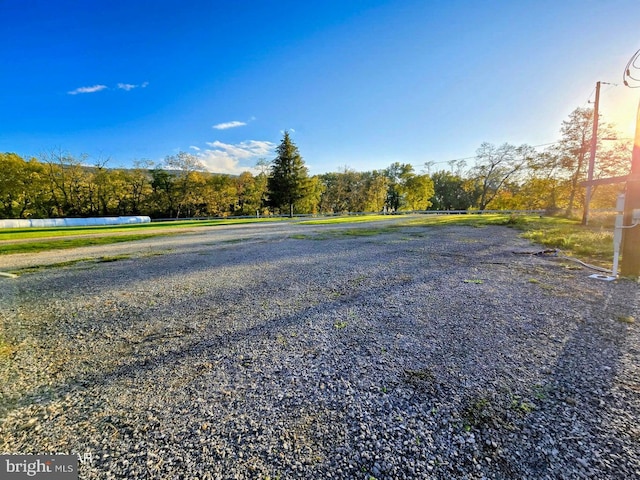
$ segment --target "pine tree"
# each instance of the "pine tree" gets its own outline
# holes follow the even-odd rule
[[[308,171],[300,154],[297,147],[292,141],[288,132],[285,131],[284,136],[280,144],[276,150],[277,156],[273,161],[271,165],[271,171],[268,180],[268,203],[270,207],[276,208],[282,211],[287,208],[289,212],[289,216],[292,217],[294,210],[294,204],[305,197],[307,192],[308,180]]]

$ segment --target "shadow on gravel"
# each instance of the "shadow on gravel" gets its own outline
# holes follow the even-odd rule
[[[351,362],[341,370],[354,378],[342,379],[335,373],[317,374],[318,389],[311,398],[289,399],[293,407],[327,407],[327,418],[344,423],[345,438],[329,439],[324,447],[331,454],[344,447],[344,465],[353,463],[360,477],[366,472],[401,471],[415,460],[417,473],[406,478],[535,478],[633,478],[639,469],[638,439],[629,427],[638,411],[637,393],[625,403],[617,389],[630,360],[639,363],[637,326],[615,320],[622,315],[639,315],[637,286],[625,283],[592,285],[579,292],[589,281],[546,260],[512,255],[513,233],[497,228],[468,233],[468,229],[426,229],[424,237],[405,237],[402,232],[365,239],[278,241],[263,245],[199,246],[196,251],[110,263],[88,270],[73,268],[21,279],[14,294],[26,300],[50,296],[63,303],[78,301],[84,294],[102,301],[139,289],[146,281],[177,289],[187,276],[202,283],[181,292],[165,291],[172,299],[138,317],[134,309],[101,315],[100,305],[93,305],[81,328],[95,327],[97,332],[150,322],[169,324],[190,320],[203,326],[177,339],[159,334],[136,339],[138,348],[123,358],[120,365],[105,373],[79,374],[52,388],[39,388],[22,395],[9,409],[46,405],[69,395],[89,397],[115,383],[151,381],[157,372],[227,356],[223,366],[231,377],[250,370],[252,360],[246,354],[269,356],[269,346],[292,340],[282,333],[296,327],[313,342],[331,339],[322,352],[318,346],[306,365],[321,371],[325,360]],[[206,283],[235,269],[244,273],[236,282]],[[426,426],[419,436],[396,418],[400,415]],[[320,474],[333,468],[327,459],[304,472]],[[338,390],[335,399],[319,387],[321,381]],[[224,322],[240,312],[243,321]],[[637,382],[624,388],[637,388]]]
[[[140,281],[167,284],[170,279],[193,275],[205,274],[214,277],[244,266],[254,267],[276,284],[267,294],[284,296],[290,286],[277,284],[278,275],[298,275],[305,270],[314,270],[321,283],[315,283],[313,288],[323,293],[321,305],[297,309],[293,314],[256,324],[252,324],[259,316],[246,315],[243,320],[227,324],[220,322],[220,332],[213,331],[217,324],[201,332],[206,338],[180,344],[178,349],[158,353],[153,349],[142,352],[145,358],[132,360],[110,372],[72,378],[53,389],[49,387],[22,394],[18,401],[0,406],[0,413],[5,414],[8,410],[61,397],[81,386],[107,385],[114,380],[141,372],[148,372],[161,365],[168,365],[192,356],[229,347],[299,322],[315,312],[332,309],[358,292],[342,293],[337,291],[341,280],[329,275],[340,274],[334,270],[327,270],[326,265],[339,263],[344,265],[343,275],[349,276],[348,264],[358,263],[373,271],[384,261],[356,249],[347,239],[331,252],[310,250],[308,246],[318,246],[317,242],[301,241],[289,242],[286,248],[270,250],[268,259],[256,260],[249,247],[238,245],[231,247],[225,246],[199,247],[199,253],[173,254],[131,261],[127,260],[100,265],[90,269],[74,268],[47,272],[20,279],[28,282],[33,281],[37,287],[32,289],[15,284],[12,293],[26,303],[33,302],[32,308],[43,312],[52,308],[46,299],[55,297],[58,302],[71,304],[88,295],[102,299],[112,298],[114,289],[130,292]],[[264,288],[263,281],[243,277],[244,289],[236,290],[229,286],[211,289],[197,299],[188,291],[161,308],[155,321],[160,324],[168,322],[172,312],[189,312],[204,324],[235,313],[250,291]],[[96,310],[95,314],[85,319],[82,328],[89,330],[95,335],[126,323],[126,328],[135,329],[137,324],[151,320],[132,311],[124,311],[125,317],[114,323],[113,314],[102,314]],[[401,279],[386,279],[384,285],[379,287],[380,294],[405,282]],[[46,339],[50,334],[50,328],[42,331],[28,331],[28,335]],[[153,343],[142,339],[142,346],[153,347]],[[317,256],[309,265],[309,253]],[[47,317],[42,314],[38,321],[44,323]],[[64,323],[51,328],[66,328]],[[201,304],[194,312],[193,304]],[[71,322],[77,325],[81,320],[76,319]],[[162,334],[155,340],[164,341]],[[130,268],[133,262],[138,268]],[[93,305],[95,310],[102,305]]]
[[[633,374],[640,362],[638,331],[619,319],[629,316],[637,318],[640,313],[638,306],[640,293],[632,282],[623,280],[615,284],[600,284],[605,293],[600,301],[584,302],[579,316],[578,327],[565,338],[553,338],[561,347],[561,352],[555,365],[549,366],[546,381],[531,386],[528,397],[518,399],[511,406],[522,410],[522,420],[508,426],[500,446],[491,445],[492,427],[490,420],[496,412],[483,412],[487,416],[477,425],[483,439],[483,454],[493,459],[497,472],[510,478],[566,479],[581,478],[636,478],[640,473],[640,429],[636,426],[640,413],[637,394],[640,390],[637,375]],[[616,393],[619,383],[626,374],[634,376],[626,379],[627,395]],[[483,406],[475,403],[476,412],[481,418]],[[629,361],[635,366],[630,374],[626,365]]]

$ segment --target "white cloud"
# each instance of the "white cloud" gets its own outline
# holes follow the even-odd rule
[[[146,88],[149,84],[149,82],[145,82],[140,85],[133,84],[119,83],[117,84],[117,88],[123,90],[128,91],[132,90],[136,88]]]
[[[245,122],[237,121],[230,121],[232,122],[227,122],[218,124],[213,126],[212,128],[219,130],[223,130],[247,125],[246,124]]]
[[[248,167],[247,163],[254,162],[260,158],[273,156],[276,145],[271,142],[265,141],[250,140],[236,144],[226,144],[219,141],[206,143],[210,148],[202,150],[197,154],[199,159],[206,167],[210,171],[218,173],[237,174],[247,171],[255,171],[252,165]],[[245,166],[241,165],[242,161]]]
[[[68,94],[73,95],[98,92],[103,90],[110,89],[105,85],[100,84],[96,85],[84,87],[80,87],[74,90],[67,92]],[[116,88],[122,90],[128,91],[132,90],[136,88],[146,88],[149,84],[149,82],[145,82],[139,85],[135,84],[122,83],[118,83]]]
[[[137,85],[131,84],[118,83],[117,85],[118,89],[123,89],[121,90],[129,91],[137,87]]]
[[[68,92],[68,94],[72,95],[88,93],[93,93],[107,89],[107,86],[103,85],[93,85],[95,86],[84,87],[80,87],[74,90]]]
[[[200,151],[201,149],[199,147],[195,146],[190,146],[189,148],[194,150],[196,151]]]

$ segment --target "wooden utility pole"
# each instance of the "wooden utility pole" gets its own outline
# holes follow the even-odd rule
[[[593,179],[597,144],[597,140],[599,117],[599,102],[601,82],[599,80],[596,84],[595,98],[592,134],[590,150],[590,156],[588,170],[587,182],[591,182]],[[582,225],[587,225],[589,216],[589,208],[592,192],[592,184],[587,184],[585,196],[585,199],[583,212]]]
[[[640,210],[640,105],[639,103],[637,115],[635,136],[632,157],[631,171],[626,183],[624,216],[623,219],[624,226],[628,227],[634,224],[633,215],[633,210]],[[621,276],[640,278],[640,225],[632,228],[627,228],[623,229],[622,250]]]

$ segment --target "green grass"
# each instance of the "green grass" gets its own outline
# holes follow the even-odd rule
[[[119,235],[100,237],[88,237],[72,238],[64,237],[60,239],[50,239],[46,240],[21,243],[9,243],[0,245],[0,254],[27,253],[32,253],[49,250],[57,250],[74,248],[87,246],[113,244],[114,243],[135,241],[154,237],[172,235],[168,232],[166,233],[154,233],[126,235]]]
[[[613,230],[604,230],[598,227],[591,227],[581,226],[578,221],[572,224],[558,221],[557,223],[543,222],[529,225],[523,230],[522,237],[550,248],[557,248],[570,255],[597,263],[611,263],[613,256]]]
[[[437,215],[413,218],[405,223],[406,226],[439,226],[450,225],[471,226],[480,228],[490,226],[499,225],[506,226],[520,230],[522,237],[549,248],[556,248],[561,250],[564,255],[575,257],[588,262],[603,266],[610,267],[613,259],[613,228],[606,226],[584,226],[577,220],[556,217],[518,216],[491,214],[481,215]]]
[[[427,214],[417,217],[412,217],[402,224],[406,226],[434,226],[453,225],[479,227],[493,226],[497,225],[504,226],[515,226],[520,225],[531,219],[538,218],[533,216],[519,216],[495,214],[468,214],[432,215]]]
[[[327,240],[340,237],[351,237],[349,236],[361,237],[376,236],[385,233],[391,233],[397,230],[398,226],[382,226],[378,227],[365,227],[338,229],[326,230],[321,232],[308,234],[293,234],[288,237],[290,238],[300,240]]]
[[[387,220],[393,219],[398,217],[386,215],[361,215],[359,216],[341,216],[318,219],[300,221],[295,223],[306,225],[318,225],[331,224],[354,223]]]
[[[175,231],[162,232],[163,229],[186,229],[209,226],[244,224],[249,223],[261,222],[282,221],[282,218],[245,218],[238,219],[192,220],[158,222],[139,224],[108,226],[49,227],[39,228],[0,229],[0,241],[7,241],[0,245],[0,254],[27,253],[32,253],[49,250],[65,249],[96,245],[101,245],[139,240],[160,236],[179,234]],[[34,241],[10,243],[10,240],[32,240]],[[38,241],[39,237],[43,241]]]
[[[384,233],[389,233],[395,230],[388,227],[373,228],[364,228],[344,229],[331,231],[330,233],[336,236],[371,236],[378,235]]]
[[[94,234],[104,234],[134,232],[143,232],[150,229],[158,229],[182,227],[187,228],[207,226],[230,225],[262,222],[283,221],[283,218],[249,218],[235,219],[232,218],[228,219],[198,220],[183,220],[155,222],[139,224],[104,226],[49,227],[35,228],[22,228],[0,229],[0,241],[5,240],[12,240],[38,238],[72,236]]]

